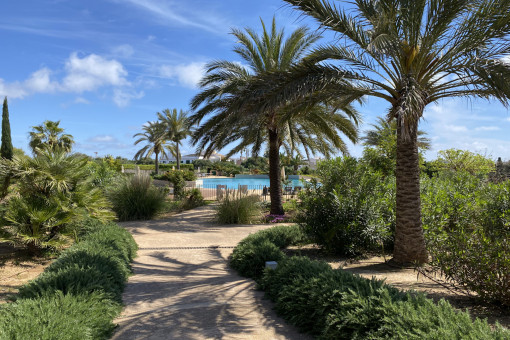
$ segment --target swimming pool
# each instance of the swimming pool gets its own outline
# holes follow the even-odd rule
[[[227,189],[238,189],[239,185],[248,185],[248,189],[261,189],[265,186],[270,188],[270,183],[268,178],[207,178],[196,180],[197,187],[208,188],[216,188],[217,185],[227,185]],[[294,187],[298,186],[303,187],[304,185],[302,181],[298,180],[290,180],[289,185],[281,185],[284,186],[289,186]]]

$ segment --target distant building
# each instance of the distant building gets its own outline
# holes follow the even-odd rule
[[[220,161],[225,158],[225,156],[215,152],[210,156],[205,158],[203,154],[196,154],[182,155],[181,158],[180,163],[183,164],[191,164],[195,161],[204,159],[209,160],[214,162],[219,161]],[[172,155],[167,156],[169,157],[162,156],[160,160],[161,165],[162,164],[175,163],[177,159]]]

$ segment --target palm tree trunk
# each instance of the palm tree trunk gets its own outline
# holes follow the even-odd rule
[[[180,156],[179,147],[179,143],[176,143],[176,156],[177,166],[177,170],[180,170]]]
[[[159,173],[159,161],[158,156],[159,152],[155,152],[155,171],[157,176]]]
[[[281,172],[280,167],[279,142],[279,136],[278,131],[276,131],[269,129],[268,133],[269,135],[269,169],[270,191],[271,206],[270,210],[270,214],[277,215],[283,215],[284,213],[282,202]]]
[[[417,122],[409,129],[412,130],[408,139],[403,136],[403,128],[399,122],[397,128],[397,146],[396,169],[396,220],[395,239],[393,255],[393,261],[400,264],[406,264],[417,263],[422,264],[428,262],[428,254],[426,249],[421,219],[420,180],[419,157],[417,142],[417,132],[418,124]]]

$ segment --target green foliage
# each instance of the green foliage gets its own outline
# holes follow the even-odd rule
[[[134,169],[138,166],[140,170],[150,170],[154,171],[155,169],[155,165],[153,164],[129,164],[123,163],[124,169]],[[159,164],[159,170],[172,170],[172,167],[177,167],[176,163],[171,163],[169,164]],[[195,165],[191,164],[181,164],[181,170],[193,170]]]
[[[223,175],[229,176],[233,176],[234,175],[239,174],[242,172],[242,168],[234,163],[229,161],[223,161],[219,162],[215,162],[214,165],[214,169],[223,173]]]
[[[147,175],[140,174],[129,177],[119,182],[116,186],[111,188],[108,197],[113,205],[113,209],[116,213],[119,220],[123,221],[130,220],[137,220],[150,219],[163,209],[166,192],[164,189],[155,187],[152,183],[152,179]]]
[[[30,138],[29,146],[34,154],[35,155],[43,149],[49,149],[52,151],[64,150],[66,152],[70,152],[74,143],[75,143],[72,135],[64,133],[64,129],[59,126],[60,121],[54,121],[46,120],[40,125],[32,127],[32,130],[29,134]]]
[[[301,242],[298,228],[278,227],[261,231],[249,236],[240,242],[232,254],[231,266],[242,275],[247,275],[257,280],[259,285],[274,302],[277,313],[302,330],[323,339],[505,339],[510,336],[509,332],[497,324],[493,329],[486,322],[478,319],[473,322],[467,312],[458,312],[442,299],[437,305],[422,294],[411,292],[402,292],[375,279],[369,280],[339,269],[334,271],[326,262],[313,261],[305,257],[296,257],[286,258],[278,248]],[[263,269],[266,260],[278,260],[277,269]],[[284,228],[290,231],[293,237],[284,237]]]
[[[87,220],[81,230],[88,230],[82,241],[67,250],[36,279],[21,287],[15,302],[0,307],[0,339],[107,339],[115,327],[112,321],[121,310],[121,295],[124,284],[131,272],[130,263],[136,254],[137,246],[132,237],[127,231],[112,223],[105,225],[93,220]]]
[[[56,148],[39,149],[34,158],[25,157],[21,158],[14,157],[12,161],[3,160],[0,169],[1,176],[10,176],[17,181],[17,195],[12,195],[7,202],[4,218],[4,238],[16,244],[25,244],[32,252],[36,253],[45,248],[60,248],[67,244],[74,237],[75,232],[70,226],[71,221],[80,221],[88,215],[103,220],[109,220],[115,217],[109,208],[109,204],[100,189],[93,186],[88,177],[85,158],[69,154],[64,150]]]
[[[181,204],[181,208],[184,210],[192,209],[201,206],[205,205],[205,202],[201,192],[200,189],[194,188],[193,189],[186,191],[184,195],[184,198]]]
[[[443,150],[438,152],[438,159],[434,162],[435,168],[439,171],[444,171],[467,172],[473,175],[486,176],[491,172],[495,171],[495,162],[492,160],[482,155],[465,150],[451,149]]]
[[[179,199],[183,198],[185,193],[184,190],[186,181],[192,181],[196,180],[196,176],[193,171],[185,170],[173,170],[165,172],[163,175],[157,177],[160,179],[167,180],[173,185],[173,193],[175,199]]]
[[[258,278],[262,275],[266,261],[279,261],[284,258],[284,254],[280,249],[290,245],[295,245],[303,242],[305,237],[301,231],[297,226],[278,226],[269,229],[263,230],[249,236],[241,241],[236,247],[233,252],[230,259],[230,266],[244,276],[254,278]]]
[[[8,108],[7,97],[5,97],[3,102],[2,119],[2,131],[1,140],[0,153],[0,157],[11,160],[13,157],[13,147],[11,137],[11,131],[9,119],[9,113]]]
[[[452,283],[463,289],[476,292],[481,298],[510,306],[510,245],[508,241],[510,237],[510,181],[493,184],[467,173],[444,172],[431,179],[424,179],[422,187],[423,223],[428,248],[432,258],[432,265]]]
[[[260,173],[268,173],[269,169],[269,162],[267,158],[265,157],[255,156],[257,157],[250,157],[241,163],[242,166],[250,170],[255,170],[255,169],[259,170]]]
[[[164,127],[164,134],[163,138],[173,143],[168,148],[177,161],[177,169],[181,169],[180,159],[181,160],[180,148],[182,144],[182,141],[192,134],[192,125],[188,117],[188,112],[181,110],[174,109],[171,110],[167,109],[157,113],[159,121]]]
[[[254,195],[244,196],[237,196],[227,193],[226,197],[221,201],[217,208],[216,217],[218,222],[224,224],[250,224],[260,217],[261,212],[259,203],[259,197]]]
[[[338,158],[334,160],[320,162],[317,172],[321,183],[309,186],[300,196],[302,201],[297,220],[304,231],[312,240],[329,251],[344,255],[354,256],[391,247],[395,220],[394,213],[395,190],[393,178],[385,178],[380,174],[372,170],[364,163],[351,158]]]
[[[90,180],[93,185],[100,188],[104,190],[110,185],[112,184],[121,177],[120,170],[121,165],[119,161],[108,157],[106,157],[100,160],[90,161],[86,165]]]

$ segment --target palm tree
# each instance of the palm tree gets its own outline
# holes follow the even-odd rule
[[[135,146],[136,145],[142,142],[148,143],[135,154],[134,159],[137,160],[147,157],[151,157],[153,153],[155,156],[155,169],[156,173],[159,173],[159,154],[166,156],[165,146],[166,142],[165,137],[165,126],[160,122],[152,122],[148,121],[141,129],[145,132],[136,134],[132,137],[141,137],[134,142]]]
[[[64,134],[64,128],[59,127],[60,121],[54,121],[46,120],[40,125],[31,127],[34,130],[29,133],[30,139],[29,146],[34,154],[36,154],[45,148],[48,148],[54,150],[58,148],[70,153],[74,141],[73,136],[69,134]]]
[[[358,0],[350,3],[348,11],[327,0],[284,0],[294,8],[313,18],[322,26],[335,32],[338,43],[320,47],[311,54],[305,61],[286,74],[271,74],[252,83],[251,92],[264,91],[268,94],[264,103],[266,108],[277,107],[287,100],[306,97],[318,89],[323,90],[342,82],[352,82],[359,87],[351,91],[382,99],[389,103],[387,119],[397,121],[396,179],[397,183],[396,206],[397,214],[393,260],[398,263],[428,262],[421,221],[418,139],[418,125],[426,106],[444,98],[459,97],[495,98],[507,106],[510,93],[510,64],[504,59],[510,52],[508,38],[510,31],[510,3],[505,0],[487,1],[433,0]],[[331,90],[330,95],[335,97],[335,91]]]
[[[284,31],[277,29],[274,17],[270,33],[262,20],[262,35],[258,35],[253,29],[247,28],[246,33],[235,28],[232,32],[239,42],[233,50],[247,63],[247,67],[235,62],[223,61],[213,61],[207,67],[207,73],[200,84],[204,90],[192,99],[191,106],[195,112],[191,118],[193,123],[200,123],[205,116],[213,113],[213,116],[198,128],[193,138],[199,149],[209,154],[234,142],[239,143],[225,156],[229,157],[251,145],[253,155],[258,155],[264,143],[268,147],[271,210],[271,214],[283,214],[281,183],[280,158],[279,152],[282,145],[297,151],[301,145],[307,153],[319,151],[328,155],[336,151],[348,152],[339,132],[343,133],[352,141],[357,140],[357,128],[353,122],[357,123],[359,118],[357,112],[343,104],[342,97],[320,105],[309,105],[307,100],[296,102],[286,102],[278,107],[266,110],[264,106],[265,99],[250,91],[252,78],[271,72],[288,70],[299,61],[318,39],[319,35],[309,33],[306,27],[298,28],[285,39]],[[250,93],[254,98],[249,101],[245,101],[246,93]],[[344,113],[339,112],[339,108],[343,109]]]
[[[187,116],[188,114],[186,111],[174,109],[171,111],[168,109],[164,109],[161,113],[157,113],[160,122],[164,125],[165,133],[165,138],[173,143],[171,149],[169,149],[176,158],[177,164],[177,169],[180,170],[180,161],[181,157],[180,150],[180,145],[182,145],[182,141],[192,134],[191,124]]]
[[[394,141],[396,146],[397,134],[397,120],[388,121],[382,117],[377,117],[377,124],[371,124],[372,128],[371,130],[366,131],[366,135],[361,138],[363,145],[377,147],[386,141]],[[418,149],[421,149],[422,151],[429,150],[431,146],[430,143],[430,139],[426,137],[427,133],[421,130],[417,130],[417,143]]]

